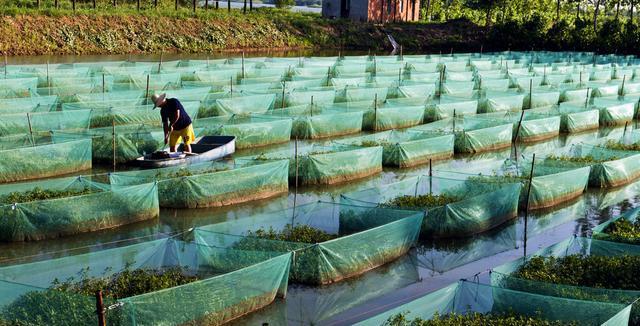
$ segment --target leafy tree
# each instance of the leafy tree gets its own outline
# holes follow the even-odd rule
[[[487,27],[491,26],[491,11],[496,7],[501,6],[505,4],[504,2],[509,0],[467,0],[465,4],[468,7],[477,10],[482,10],[486,12],[486,16],[485,25]]]

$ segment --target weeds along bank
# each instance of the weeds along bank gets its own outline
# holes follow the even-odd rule
[[[315,14],[294,13],[281,10],[262,8],[246,14],[234,9],[229,13],[221,2],[219,10],[201,10],[195,17],[189,10],[156,12],[151,10],[138,13],[134,10],[96,12],[89,9],[78,10],[75,14],[70,10],[46,10],[38,11],[27,9],[0,12],[0,53],[12,56],[54,54],[114,54],[170,52],[199,53],[240,50],[309,48],[318,49],[334,49],[345,48],[381,50],[392,48],[385,33],[389,32],[408,50],[428,49],[448,51],[452,47],[459,51],[480,49],[482,30],[468,22],[466,27],[457,23],[435,24],[407,24],[388,26],[377,26],[373,24],[326,20]]]

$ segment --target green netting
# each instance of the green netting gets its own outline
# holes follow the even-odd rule
[[[158,126],[162,124],[160,114],[160,110],[154,110],[154,105],[138,105],[134,106],[112,106],[105,108],[100,107],[91,109],[91,117],[90,128],[97,128],[115,125],[143,124],[156,125]],[[193,119],[197,116],[201,102],[193,102],[181,102],[188,115]]]
[[[448,118],[413,128],[414,130],[427,131],[436,131],[450,133],[455,132],[455,151],[458,153],[476,153],[506,148],[511,146],[513,127],[511,123],[504,124],[504,122],[488,119],[477,119],[472,116],[463,116],[465,117]]]
[[[603,97],[618,96],[620,84],[619,82],[611,82],[607,83],[595,82],[591,82],[586,84],[586,86],[592,89],[591,96],[596,97]]]
[[[510,80],[505,78],[506,79],[495,79],[481,78],[478,82],[478,89],[483,90],[500,91],[504,91],[502,92],[508,91],[508,90],[510,86]]]
[[[241,149],[250,148],[288,142],[292,133],[292,119],[253,114],[250,116],[243,116],[231,115],[198,119],[194,121],[194,127],[203,129],[201,134],[208,135],[215,135],[236,136],[235,144],[236,149]]]
[[[232,114],[246,115],[252,113],[267,113],[267,111],[273,108],[276,98],[276,94],[265,94],[263,95],[231,96],[229,97],[216,99],[211,108],[213,115],[234,115]]]
[[[0,222],[0,241],[15,241],[38,240],[59,237],[117,227],[157,217],[159,213],[157,187],[155,183],[132,186],[115,186],[94,182],[84,177],[69,177],[63,178],[0,186],[0,197],[4,204],[0,205],[0,214],[3,218]],[[28,202],[10,203],[10,194],[33,191],[45,191],[89,192],[78,195],[69,195],[65,197],[53,199],[34,200]]]
[[[106,313],[109,325],[173,325],[196,324],[219,325],[268,305],[277,297],[285,297],[292,254],[258,251],[254,252],[206,246],[170,238],[61,258],[0,268],[0,288],[4,294],[0,304],[0,318],[16,324],[81,325],[93,324],[96,319],[94,294],[84,295],[52,288],[56,281],[82,277],[109,278],[120,272],[135,269],[158,271],[181,269],[185,275],[198,277],[197,281],[179,286],[116,300],[120,303]],[[116,303],[114,299],[106,298],[106,305]],[[23,310],[28,304],[31,308],[27,314]]]
[[[462,72],[469,71],[470,69],[466,60],[462,61],[456,62],[446,62],[444,65],[444,69],[447,71],[458,72]]]
[[[501,176],[506,178],[502,181],[499,176],[497,182],[514,182],[513,179],[520,179],[523,185],[523,190],[521,193],[520,206],[524,208],[527,207],[532,210],[551,207],[576,198],[582,195],[586,189],[588,184],[590,172],[590,167],[582,167],[578,168],[569,166],[558,166],[553,162],[549,165],[544,159],[533,161],[533,176],[531,179],[531,188],[527,206],[527,194],[532,165],[531,157],[524,157],[518,161],[506,161]]]
[[[634,117],[636,102],[620,101],[616,99],[600,98],[595,98],[593,104],[593,106],[599,110],[600,125],[610,126],[615,125],[624,125],[624,124],[632,121]]]
[[[435,94],[435,85],[431,83],[415,84],[409,84],[403,83],[402,85],[398,86],[396,91],[397,93],[397,97],[404,98],[412,98],[433,97]]]
[[[312,103],[319,104],[329,104],[334,102],[336,94],[334,90],[319,90],[315,91],[299,90],[294,90],[285,94],[284,102],[286,107],[293,106],[312,104]]]
[[[45,112],[54,111],[57,105],[58,98],[55,96],[39,96],[20,98],[0,99],[0,115],[5,114],[9,114],[33,112]]]
[[[164,134],[163,129],[146,125],[126,125],[122,126],[116,126],[115,131],[112,127],[100,128],[94,128],[76,132],[54,131],[52,134],[54,140],[59,141],[63,141],[74,140],[80,138],[90,138],[92,141],[90,154],[95,162],[113,164],[115,155],[115,163],[120,164],[132,161],[146,154],[152,153],[165,147],[164,140]]]
[[[625,82],[621,87],[620,91],[620,95],[624,96],[633,94],[637,94],[640,93],[640,83],[636,82]]]
[[[287,150],[264,153],[255,158],[259,160],[280,160],[285,159],[289,160],[289,179],[295,180],[297,174],[299,184],[303,185],[320,184],[332,184],[354,180],[376,174],[382,171],[382,146],[364,148],[336,145],[326,146],[312,145],[297,148],[297,156],[295,148]]]
[[[326,110],[335,110],[345,112],[363,112],[363,117],[362,128],[366,130],[381,131],[393,129],[397,129],[409,127],[423,123],[425,110],[423,105],[413,106],[408,106],[403,103],[384,103],[372,101],[361,101],[357,102],[338,103],[331,105],[325,105],[321,107]]]
[[[560,88],[560,95],[559,102],[586,102],[588,95],[589,97],[590,90],[585,88],[578,88],[567,86],[567,88],[563,87]]]
[[[278,212],[259,215],[197,228],[195,234],[197,242],[213,246],[221,246],[243,248],[253,250],[282,251],[295,251],[291,270],[290,279],[295,282],[315,285],[332,283],[356,276],[397,259],[405,254],[415,243],[418,236],[423,214],[409,211],[355,206],[317,202]],[[336,236],[338,238],[319,243],[301,243],[262,239],[247,235],[247,232],[261,229],[281,231],[286,225],[293,226],[306,225]]]
[[[408,178],[402,181],[341,195],[341,202],[365,206],[388,207],[390,201],[396,198],[407,196],[413,197],[427,195],[434,195],[450,197],[451,201],[443,206],[412,208],[426,213],[422,228],[421,235],[428,238],[440,238],[463,237],[487,231],[512,219],[517,216],[518,204],[521,186],[519,183],[503,183],[487,182],[480,178],[467,178],[463,175],[443,172],[441,178],[436,171],[435,176],[421,176]]]
[[[422,296],[360,322],[355,325],[364,326],[382,325],[392,316],[402,313],[406,313],[405,318],[411,320],[416,318],[431,319],[437,314],[441,316],[453,313],[459,314],[480,313],[506,314],[511,313],[553,321],[572,322],[582,325],[600,325],[621,326],[628,325],[631,305],[562,298],[548,295],[541,295],[502,288],[462,280],[458,282],[426,295]]]
[[[312,139],[324,138],[357,133],[362,130],[363,118],[364,111],[346,112],[338,110],[324,109],[320,107],[308,105],[290,107],[283,109],[278,109],[268,112],[275,117],[289,117],[293,119],[291,134],[291,138]]]
[[[144,99],[145,93],[146,92],[137,90],[129,90],[131,91],[104,92],[97,93],[81,94],[75,94],[73,100],[67,102],[92,103],[100,102],[123,101],[130,101],[131,105],[141,104]]]
[[[570,102],[560,103],[560,106],[556,108],[544,109],[536,109],[536,112],[543,114],[556,115],[561,117],[560,128],[561,132],[571,133],[575,133],[599,128],[599,110],[584,107],[583,103]]]
[[[423,73],[411,72],[409,80],[415,82],[427,83],[431,83],[438,82],[440,78],[440,73],[435,72],[433,73]]]
[[[615,242],[620,242],[616,241],[620,237],[613,236],[606,231],[611,225],[620,220],[626,220],[633,224],[637,221],[638,215],[640,208],[636,208],[628,211],[622,214],[616,216],[598,225],[592,229],[592,236],[594,239]],[[630,242],[634,241],[634,238],[629,238]],[[638,296],[640,297],[640,291]]]
[[[612,70],[610,69],[602,69],[604,70],[600,70],[592,71],[589,75],[589,80],[594,81],[606,81],[611,80],[612,76]]]
[[[29,97],[36,92],[37,88],[38,78],[11,78],[9,79],[0,79],[0,98],[14,98]]]
[[[475,86],[475,82],[471,81],[465,82],[467,81],[447,81],[439,85],[440,94],[449,94],[463,96],[467,96],[472,93]]]
[[[150,94],[152,92],[160,92],[166,89],[178,88],[180,85],[181,77],[181,73],[162,73],[158,74],[138,73],[129,73],[128,78],[129,89],[135,89],[146,90],[148,86]]]
[[[355,87],[347,86],[342,90],[337,92],[336,97],[336,102],[350,102],[369,101],[373,101],[377,98],[378,101],[384,101],[387,97],[389,90],[387,87]]]
[[[523,100],[523,109],[529,109],[542,108],[552,106],[557,104],[560,100],[561,93],[557,91],[553,90],[544,89],[543,87],[538,89],[533,89],[530,96],[528,90],[524,92],[525,96]]]
[[[383,165],[404,168],[427,163],[433,160],[445,159],[453,156],[454,150],[454,134],[427,133],[412,131],[400,131],[392,130],[354,138],[342,139],[335,142],[348,145],[372,147],[373,146],[383,146]]]
[[[514,138],[523,142],[529,142],[538,141],[555,137],[559,135],[561,119],[560,116],[554,116],[544,115],[529,111],[523,111],[519,113],[515,112],[500,112],[477,115],[474,117],[478,119],[494,120],[503,123],[513,123],[513,132]]]
[[[510,71],[510,76],[512,81],[512,85],[516,87],[523,92],[529,92],[531,88],[535,88],[542,85],[543,80],[543,76],[530,76],[516,75]]]
[[[609,188],[627,184],[640,177],[640,152],[617,150],[609,149],[602,146],[595,146],[587,144],[577,144],[564,151],[558,153],[560,157],[553,157],[545,159],[548,163],[558,166],[574,167],[591,166],[589,181],[590,186],[602,188]],[[562,160],[565,156],[573,159],[574,161]]]
[[[213,89],[212,87],[195,87],[193,88],[188,88],[169,90],[165,92],[167,98],[175,98],[182,102],[182,103],[194,101],[201,102],[205,101],[205,100],[208,95]],[[151,103],[150,101],[147,103]]]
[[[448,95],[441,95],[440,97],[427,104],[425,115],[425,121],[434,121],[449,118],[456,116],[472,115],[477,113],[478,109],[478,100],[471,100]]]
[[[128,185],[145,183],[153,181],[158,181],[158,194],[161,207],[185,208],[218,207],[277,196],[288,191],[288,178],[289,162],[285,160],[270,162],[261,162],[246,160],[237,161],[205,162],[186,166],[136,171],[110,173],[110,182],[115,185]]]
[[[17,71],[10,73],[8,76],[12,78],[37,78],[37,85],[40,87],[46,87],[53,79],[66,78],[76,78],[87,77],[89,73],[89,68],[59,69],[48,69],[44,66],[43,69],[21,69]]]
[[[61,142],[56,141],[48,143],[16,148],[4,149],[0,150],[0,183],[4,183],[25,180],[49,177],[71,173],[92,168],[91,159],[91,139]]]
[[[606,256],[639,255],[638,246],[578,237],[573,237],[566,240],[540,250],[528,257],[519,259],[500,266],[492,270],[491,281],[494,286],[532,293],[576,300],[598,300],[603,305],[615,303],[626,304],[634,303],[640,295],[640,291],[610,289],[550,283],[524,279],[511,275],[531,257],[539,256],[546,257],[563,257],[571,255],[589,255]]]
[[[93,88],[100,88],[103,92],[112,91],[114,81],[112,76],[105,76],[104,78],[100,76],[70,77],[55,77],[49,77],[47,84],[40,86],[47,87],[83,87],[90,86]]]
[[[523,107],[523,103],[525,96],[524,94],[521,94],[509,92],[491,91],[486,91],[484,98],[480,99],[480,104],[478,108],[478,113],[486,113],[502,111],[520,111]]]
[[[409,63],[408,68],[411,72],[412,73],[436,73],[440,71],[440,67],[437,63],[417,62],[413,62]]]
[[[548,74],[544,75],[544,85],[552,86],[557,87],[567,82],[571,81],[571,77],[566,73],[550,73],[552,74]]]

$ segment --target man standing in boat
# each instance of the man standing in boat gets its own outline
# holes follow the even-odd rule
[[[195,137],[191,119],[178,99],[172,98],[166,98],[166,94],[164,93],[159,95],[157,94],[152,95],[151,99],[154,104],[154,108],[159,107],[164,130],[164,142],[165,144],[169,143],[170,148],[170,152],[175,152],[177,144],[182,140],[184,144],[184,152],[191,153],[191,143],[194,141]]]

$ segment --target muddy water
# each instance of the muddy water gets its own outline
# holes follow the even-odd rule
[[[591,188],[580,198],[550,209],[530,212],[527,217],[527,227],[525,231],[525,216],[522,212],[518,218],[487,233],[464,239],[454,240],[424,241],[406,257],[358,277],[329,286],[317,287],[290,285],[286,301],[280,301],[258,312],[232,322],[238,325],[254,325],[266,322],[272,325],[292,324],[347,325],[447,285],[462,278],[488,280],[488,271],[494,267],[541,248],[575,235],[589,235],[589,229],[625,209],[639,205],[640,180],[632,184],[606,191]],[[266,212],[320,200],[338,202],[340,194],[369,188],[378,185],[393,182],[409,176],[428,174],[429,165],[402,170],[385,168],[381,174],[345,184],[328,187],[301,187],[279,197],[223,208],[191,209],[162,209],[159,219],[109,230],[54,240],[0,245],[0,263],[5,264],[43,259],[98,250],[186,232],[191,228]],[[519,146],[517,148],[477,155],[457,155],[451,160],[434,163],[433,170],[475,170],[490,171],[496,168],[505,160],[517,155],[539,154],[583,141],[614,134],[622,134],[622,127],[592,131],[575,135],[563,135],[547,141]],[[239,151],[236,156],[253,155],[261,152],[290,148],[294,145],[290,142],[263,148]],[[82,57],[83,61],[121,60],[129,57]],[[44,62],[46,58],[13,58],[13,62]],[[328,140],[303,141],[300,145],[321,144]],[[79,58],[55,57],[60,62],[74,62]],[[165,61],[185,57],[165,55]],[[96,167],[94,172],[105,172],[109,167]],[[143,60],[152,60],[157,58],[145,56]],[[142,60],[134,55],[133,60]]]

